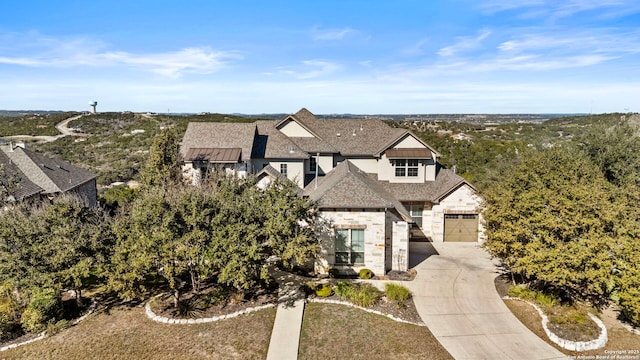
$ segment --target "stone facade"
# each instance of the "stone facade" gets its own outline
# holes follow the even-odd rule
[[[432,206],[431,210],[424,209],[423,216],[423,232],[435,242],[444,242],[444,217],[445,211],[451,213],[456,211],[474,213],[479,213],[479,207],[481,203],[481,199],[473,189],[468,185],[464,184],[440,201],[440,203]],[[482,243],[483,235],[482,218],[480,217],[478,226],[479,238]]]

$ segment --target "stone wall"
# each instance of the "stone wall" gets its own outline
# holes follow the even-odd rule
[[[360,269],[365,268],[372,270],[377,275],[385,274],[385,211],[346,211],[321,211],[318,223],[318,235],[321,242],[321,251],[315,268],[317,273],[328,273],[329,269],[334,267],[345,273],[357,273]],[[353,266],[335,266],[334,234],[335,228],[347,228],[350,226],[357,228],[367,227],[364,230],[364,264],[357,264]]]

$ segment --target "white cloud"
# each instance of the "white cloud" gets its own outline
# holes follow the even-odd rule
[[[29,54],[20,56],[8,56],[0,53],[0,64],[14,65],[32,67],[44,67],[65,68],[77,66],[96,67],[114,67],[123,66],[153,72],[167,77],[176,78],[188,73],[208,74],[219,71],[228,65],[229,61],[243,58],[237,52],[215,51],[208,46],[184,48],[174,51],[151,53],[132,53],[124,51],[108,51],[103,43],[84,38],[68,39],[43,38],[32,39],[29,46],[17,46],[16,51]]]
[[[328,75],[342,68],[339,64],[321,60],[305,60],[301,62],[302,66],[284,67],[279,68],[279,72],[289,75],[302,80],[318,78]]]
[[[640,1],[636,0],[566,0],[562,1],[550,0],[523,0],[519,1],[505,0],[489,0],[480,4],[480,9],[486,13],[492,14],[507,11],[522,11],[521,18],[531,18],[535,17],[556,18],[569,17],[577,14],[583,12],[598,10],[598,18],[613,18],[636,13],[640,11]]]
[[[312,29],[312,36],[314,40],[322,40],[326,41],[337,40],[343,40],[346,36],[355,32],[356,31],[348,27],[343,28],[339,29],[321,29],[316,27]]]
[[[448,57],[456,55],[461,52],[477,49],[481,46],[482,41],[486,39],[491,33],[491,31],[484,29],[486,30],[482,30],[478,36],[472,37],[464,36],[466,37],[458,37],[456,43],[452,45],[442,48],[436,53],[440,56],[444,57]]]

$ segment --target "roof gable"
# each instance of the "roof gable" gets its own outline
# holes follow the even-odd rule
[[[346,160],[341,163],[318,182],[317,187],[314,182],[310,183],[304,190],[303,194],[308,196],[316,203],[319,208],[394,208],[406,221],[412,221],[410,216],[402,204],[374,180],[348,160]]]
[[[411,148],[415,149],[420,148],[424,148],[428,149],[432,152],[433,156],[441,156],[438,152],[421,139],[411,132],[407,130],[403,130],[396,138],[380,147],[377,152],[378,156],[384,152],[389,149],[407,149]]]

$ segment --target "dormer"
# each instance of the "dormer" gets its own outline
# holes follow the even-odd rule
[[[430,181],[435,181],[436,173],[436,162],[438,153],[410,132],[404,132],[381,152],[378,164],[378,179],[392,183],[422,183]]]

